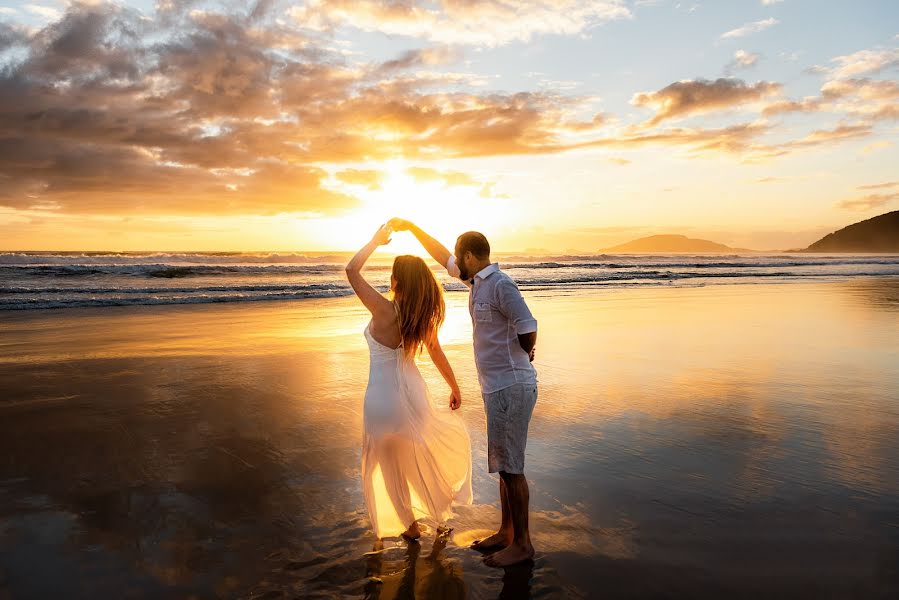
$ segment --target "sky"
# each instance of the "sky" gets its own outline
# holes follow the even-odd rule
[[[899,208],[899,2],[859,0],[595,0],[335,0],[232,2],[177,1],[91,2],[0,2],[0,250],[328,251],[357,249],[392,215],[409,218],[450,246],[461,231],[482,230],[496,250],[583,254],[652,234],[680,234],[762,251],[804,247],[837,228]],[[391,248],[408,251],[411,241],[398,237]]]

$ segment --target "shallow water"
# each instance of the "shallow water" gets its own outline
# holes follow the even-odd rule
[[[349,255],[207,252],[203,253],[115,252],[0,252],[0,310],[38,310],[77,307],[251,302],[341,297],[354,294],[343,273]],[[552,289],[560,293],[587,288],[648,287],[692,287],[700,285],[797,281],[829,281],[866,276],[899,276],[899,254],[867,254],[751,253],[739,255],[706,254],[555,256],[496,256],[505,271],[525,290]],[[393,258],[388,255],[373,256],[364,272],[374,285],[386,292]],[[465,291],[463,283],[447,275],[444,268],[430,262],[446,290]]]
[[[468,598],[569,597],[891,597],[899,587],[899,278],[866,278],[833,283],[717,286],[678,289],[534,290],[524,292],[541,326],[536,359],[541,389],[530,432],[527,459],[536,558],[533,564],[505,571],[487,568],[466,545],[498,522],[497,480],[486,473],[484,418],[475,378],[464,294],[449,293],[449,317],[441,337],[462,384],[464,416],[473,441],[475,504],[458,509],[450,538],[435,541],[431,526],[419,546],[388,538],[381,549],[370,532],[362,504],[359,470],[362,396],[369,366],[362,333],[367,316],[352,298],[199,306],[87,308],[5,313],[0,322],[0,597],[273,597]],[[446,390],[433,366],[423,360],[421,368],[439,399]]]

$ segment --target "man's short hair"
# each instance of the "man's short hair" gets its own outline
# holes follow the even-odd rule
[[[479,259],[487,259],[490,255],[490,246],[488,240],[482,233],[474,231],[469,231],[459,236],[457,240],[457,246],[459,255],[458,258],[461,259],[466,252],[470,252]]]

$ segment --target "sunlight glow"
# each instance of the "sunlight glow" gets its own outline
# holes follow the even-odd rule
[[[459,234],[475,226],[467,223],[476,223],[477,228],[487,235],[509,224],[510,199],[482,195],[481,185],[450,185],[441,180],[421,181],[408,174],[407,170],[411,165],[406,161],[399,159],[380,164],[377,169],[384,174],[380,187],[376,189],[334,181],[333,187],[342,192],[354,195],[365,203],[361,209],[346,217],[322,220],[320,234],[334,241],[333,245],[356,248],[365,244],[379,226],[393,217],[401,217],[412,221],[452,249],[452,245]],[[421,247],[412,236],[404,233],[397,233],[383,250],[389,254],[422,253]]]

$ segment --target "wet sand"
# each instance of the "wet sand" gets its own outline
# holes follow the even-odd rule
[[[395,598],[572,598],[743,597],[888,598],[899,594],[899,278],[874,278],[828,283],[739,284],[704,287],[525,291],[540,326],[536,360],[541,390],[531,427],[527,456],[535,563],[503,571],[486,567],[466,544],[499,522],[497,480],[486,473],[485,422],[474,371],[465,294],[448,293],[449,316],[441,337],[463,387],[463,412],[473,443],[475,504],[458,509],[450,539],[436,541],[430,528],[419,546],[388,538],[380,548],[367,526],[360,486],[361,405],[369,362],[362,332],[368,316],[354,298],[217,305],[93,308],[0,313],[0,598],[344,597]],[[447,390],[432,365],[423,359],[421,368],[438,398]]]

